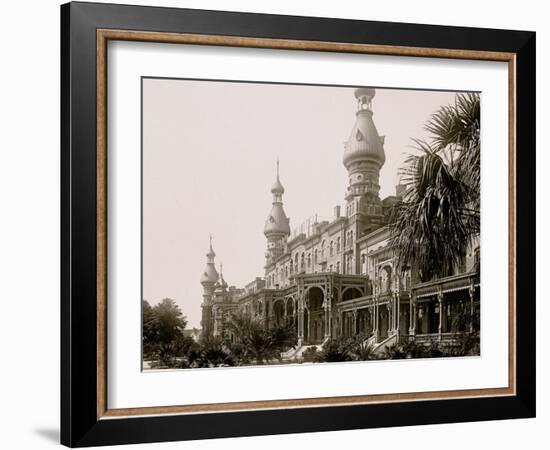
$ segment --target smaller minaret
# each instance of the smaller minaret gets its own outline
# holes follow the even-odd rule
[[[201,323],[203,335],[210,335],[213,331],[212,308],[212,301],[216,283],[219,279],[219,277],[215,267],[215,253],[212,246],[212,235],[210,235],[210,244],[208,253],[206,254],[207,260],[206,266],[200,280],[203,290],[202,317]]]
[[[271,193],[273,194],[272,207],[264,226],[264,234],[267,239],[266,263],[268,264],[283,253],[286,240],[290,234],[289,220],[286,215],[283,208],[282,196],[285,191],[283,186],[280,181],[279,174],[279,161],[277,158],[277,171],[276,180],[271,188]]]
[[[223,264],[220,263],[220,267],[219,278],[218,282],[216,284],[217,289],[219,287],[220,291],[225,293],[227,291],[228,285],[223,276]]]

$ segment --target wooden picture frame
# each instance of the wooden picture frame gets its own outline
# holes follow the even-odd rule
[[[76,2],[61,6],[61,203],[62,207],[61,252],[62,257],[61,302],[61,442],[69,446],[84,446],[320,431],[422,424],[534,417],[535,407],[535,33],[529,32],[238,13],[86,3]],[[109,40],[194,44],[277,49],[501,61],[508,62],[509,78],[509,224],[509,383],[507,388],[343,397],[333,397],[208,404],[199,406],[183,405],[144,408],[110,409],[107,404],[107,318],[106,285],[107,263],[106,181],[107,127],[107,44]]]

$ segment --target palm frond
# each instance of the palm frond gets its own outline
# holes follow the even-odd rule
[[[480,224],[479,208],[480,158],[479,117],[480,111],[479,94],[457,94],[454,106],[444,106],[434,113],[425,128],[433,135],[430,142],[413,139],[415,153],[408,155],[400,172],[402,183],[408,186],[401,203],[394,207],[390,223],[392,234],[391,243],[396,249],[398,264],[401,268],[410,267],[414,264],[425,279],[440,275],[447,275],[462,261],[473,237],[479,234]]]

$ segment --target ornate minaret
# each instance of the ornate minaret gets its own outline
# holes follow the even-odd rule
[[[271,211],[265,223],[264,231],[267,241],[266,264],[270,264],[274,259],[281,255],[284,251],[286,240],[290,234],[289,220],[286,215],[283,208],[282,196],[284,193],[284,188],[281,183],[279,177],[279,162],[277,159],[277,175],[276,180],[272,186],[271,191],[273,198]]]
[[[345,146],[343,158],[343,163],[348,172],[348,185],[345,198],[347,202],[347,216],[351,218],[360,215],[354,219],[358,222],[356,232],[360,234],[374,225],[380,225],[383,219],[383,215],[379,193],[379,173],[385,162],[384,143],[384,136],[380,136],[373,121],[372,100],[375,95],[375,88],[359,88],[354,91],[358,103],[355,122]]]
[[[373,121],[372,100],[375,95],[375,88],[359,88],[354,91],[358,102],[358,106],[356,114],[356,120],[348,140],[345,145],[345,151],[343,157],[343,162],[348,172],[349,178],[349,183],[345,197],[348,202],[355,197],[364,197],[367,203],[379,204],[379,173],[385,161],[384,147],[384,136],[380,137]]]
[[[218,274],[216,270],[214,260],[216,255],[212,247],[212,237],[210,234],[210,245],[208,253],[206,254],[207,260],[206,266],[200,280],[203,288],[202,318],[201,322],[202,332],[203,335],[207,335],[213,333],[212,303],[215,286],[219,278]]]
[[[343,163],[348,172],[348,185],[345,198],[347,203],[346,210],[349,225],[344,236],[346,251],[343,262],[346,273],[360,273],[360,262],[359,253],[356,243],[358,238],[383,224],[385,220],[379,194],[380,189],[379,180],[380,170],[385,162],[384,145],[384,137],[379,135],[373,120],[372,101],[375,95],[375,88],[359,88],[354,91],[357,102],[356,120],[345,146],[343,158]]]
[[[223,265],[221,264],[220,263],[219,279],[215,286],[216,290],[218,290],[223,293],[226,293],[228,286],[228,285],[223,276]]]

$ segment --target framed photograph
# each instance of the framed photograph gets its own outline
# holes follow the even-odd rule
[[[62,355],[61,441],[70,447],[535,417],[535,32],[516,31],[69,2],[61,7]]]

